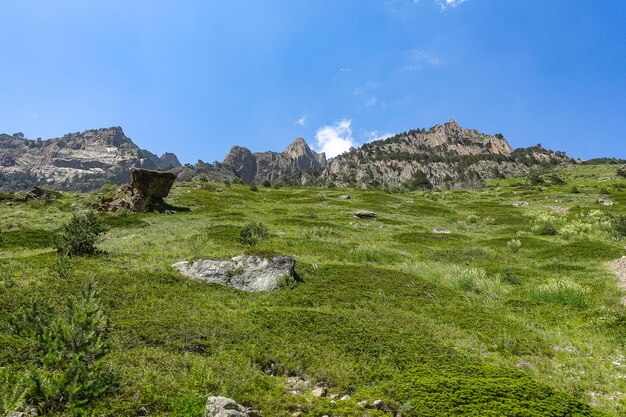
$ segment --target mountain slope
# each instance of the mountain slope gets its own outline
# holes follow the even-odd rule
[[[5,134],[0,135],[0,190],[11,191],[35,185],[44,185],[50,188],[79,190],[83,191],[97,188],[106,183],[122,183],[128,180],[131,167],[151,169],[165,169],[181,166],[175,154],[167,153],[159,157],[148,151],[141,149],[128,138],[120,127],[107,128],[68,134],[60,138],[36,141],[27,139],[20,134],[10,136]]]
[[[396,135],[390,138],[365,144],[333,159],[321,175],[321,180],[344,186],[396,187],[413,183],[425,185],[457,185],[461,183],[477,184],[493,178],[515,175],[522,175],[548,164],[568,164],[576,162],[562,153],[545,150],[539,146],[531,148],[513,150],[505,138],[501,134],[490,135],[471,129],[462,128],[452,120],[442,125],[437,125],[428,130],[418,129]]]
[[[247,148],[236,146],[232,148],[224,160],[223,165],[232,169],[234,173],[246,183],[261,182],[265,180],[286,182],[292,184],[305,184],[315,180],[315,176],[312,172],[323,169],[327,163],[324,153],[318,153],[312,150],[303,138],[298,138],[281,153],[275,152],[267,152],[253,153]]]

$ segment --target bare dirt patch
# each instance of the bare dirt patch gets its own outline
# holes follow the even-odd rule
[[[622,291],[622,292],[626,293],[626,256],[611,262],[610,263],[611,268],[617,277],[618,279],[618,286]],[[626,306],[626,295],[624,295],[621,300],[622,304]]]

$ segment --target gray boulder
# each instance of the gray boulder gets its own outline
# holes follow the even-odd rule
[[[608,198],[604,198],[602,197],[597,199],[598,204],[605,206],[611,206],[615,203],[613,201]]]
[[[250,408],[247,408],[239,404],[230,398],[218,396],[211,396],[207,399],[204,417],[256,417],[260,416],[259,412]]]
[[[359,210],[361,209],[354,211],[354,215],[359,218],[364,219],[372,219],[377,217],[378,216],[375,212],[367,210]]]
[[[187,277],[212,283],[229,286],[242,290],[251,292],[272,291],[278,289],[281,285],[281,281],[288,277],[295,277],[295,259],[287,256],[277,256],[270,258],[265,258],[247,255],[242,255],[226,260],[200,260],[177,263],[171,266]]]

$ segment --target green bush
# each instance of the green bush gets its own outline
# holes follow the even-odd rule
[[[249,190],[253,192],[257,192],[259,189],[257,185],[256,184],[252,184],[249,188]]]
[[[618,168],[616,172],[617,175],[621,177],[626,178],[626,166],[621,166],[623,167]]]
[[[612,224],[615,231],[618,235],[620,237],[626,237],[626,215],[621,215],[612,219]]]
[[[84,214],[74,214],[68,223],[62,227],[61,231],[58,233],[55,244],[57,251],[62,254],[68,256],[75,256],[92,255],[97,253],[98,249],[95,245],[99,235],[106,230],[102,222],[95,213],[90,211]]]
[[[16,335],[27,340],[35,347],[36,355],[33,367],[18,378],[19,385],[24,387],[20,401],[15,398],[11,401],[37,406],[39,412],[47,415],[66,410],[72,415],[87,403],[101,396],[109,390],[112,384],[112,376],[110,371],[101,360],[108,351],[107,333],[108,323],[98,299],[98,293],[92,281],[88,281],[79,296],[68,301],[64,314],[54,315],[49,310],[33,304],[29,309],[18,311],[10,320],[11,328]]]
[[[532,174],[528,176],[528,180],[529,179],[531,185],[540,185],[545,183],[545,181],[542,177],[537,174]]]
[[[246,245],[253,246],[269,237],[268,229],[263,223],[259,222],[250,222],[242,229],[240,233],[239,242]]]
[[[262,182],[262,186],[268,188],[270,188],[272,186],[271,182],[267,179],[266,179]]]

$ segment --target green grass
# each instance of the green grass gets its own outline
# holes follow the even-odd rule
[[[406,416],[473,415],[488,416],[514,415],[525,416],[621,415],[626,414],[626,316],[614,278],[604,263],[625,254],[624,245],[603,223],[605,214],[626,214],[626,179],[599,180],[611,176],[607,166],[581,166],[558,171],[565,185],[532,187],[522,178],[499,180],[478,191],[437,191],[396,194],[366,190],[349,190],[353,200],[339,199],[347,190],[285,187],[278,189],[204,183],[176,185],[168,201],[174,205],[190,207],[192,212],[172,215],[135,214],[101,215],[108,229],[98,244],[103,254],[59,260],[52,244],[55,231],[76,211],[86,207],[94,196],[71,194],[45,205],[0,203],[0,388],[28,370],[38,359],[29,341],[14,335],[7,323],[14,312],[35,302],[61,315],[68,297],[78,294],[86,281],[95,278],[108,321],[109,352],[102,360],[115,376],[111,391],[84,406],[83,415],[201,416],[207,395],[225,395],[262,411],[265,416],[289,416],[298,409],[309,415],[359,416],[366,412],[356,402],[380,398],[402,409]],[[225,258],[244,253],[294,255],[300,283],[276,292],[249,294],[225,287],[185,279],[170,267],[177,261],[200,258]],[[352,396],[346,402],[287,393],[286,379],[296,374],[328,387],[331,393]],[[240,230],[251,221],[266,224],[270,236],[252,247],[239,242]],[[559,232],[555,235],[538,234],[535,225],[549,217]],[[375,220],[362,220],[352,216],[355,209],[375,210],[380,216]],[[607,195],[617,204],[604,208],[595,203],[598,195]],[[550,205],[571,208],[553,219]],[[530,207],[514,208],[511,202],[528,200]],[[451,234],[434,234],[433,228],[447,228]],[[275,371],[269,375],[262,370],[271,361]],[[11,402],[16,394],[8,391],[3,401]],[[513,240],[521,242],[514,251],[508,243]],[[383,416],[382,412],[368,410],[370,416]],[[581,193],[569,192],[576,185]]]

